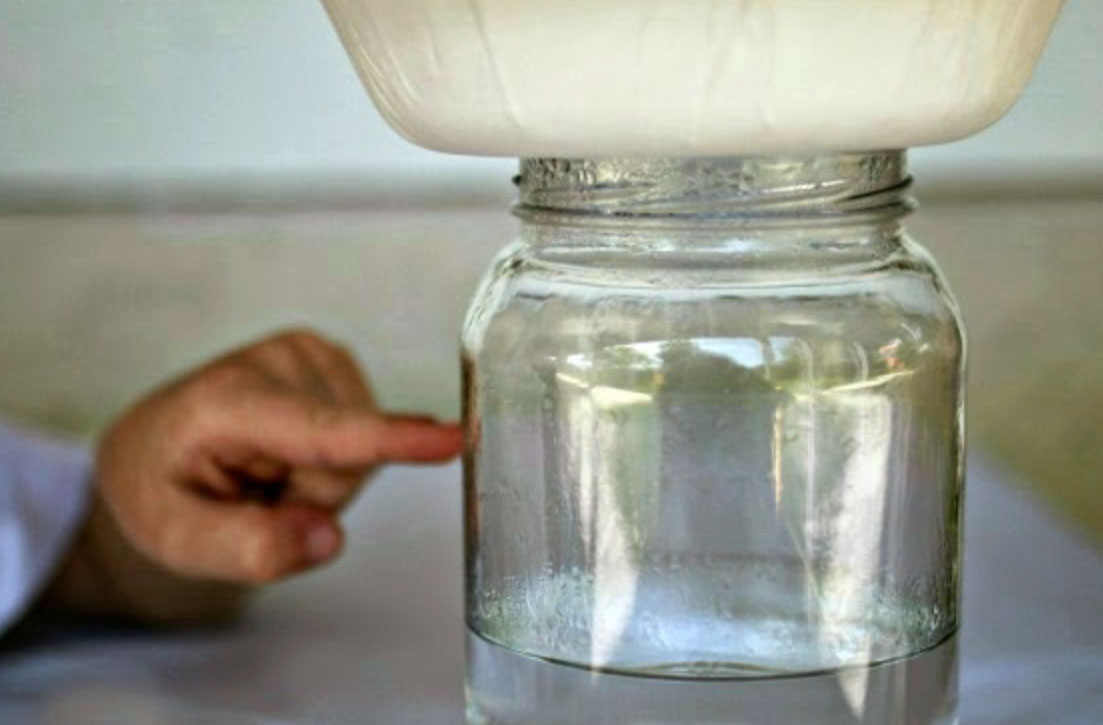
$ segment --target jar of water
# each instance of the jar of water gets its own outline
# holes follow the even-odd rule
[[[471,723],[771,723],[938,723],[955,721],[961,515],[964,341],[955,304],[930,256],[902,230],[901,219],[911,209],[904,153],[875,152],[779,157],[523,161],[519,178],[521,237],[497,259],[470,308],[463,335],[467,448],[465,478],[468,717]]]

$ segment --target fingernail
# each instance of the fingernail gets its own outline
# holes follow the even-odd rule
[[[307,533],[305,541],[305,549],[307,558],[312,562],[321,562],[329,559],[335,554],[340,542],[339,537],[335,529],[330,526],[318,526]]]

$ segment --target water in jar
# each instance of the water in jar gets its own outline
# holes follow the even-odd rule
[[[572,303],[570,294],[519,296],[489,329],[477,372],[468,360],[466,395],[479,440],[468,462],[469,720],[474,723],[953,723],[956,694],[956,609],[959,409],[957,357],[944,354],[943,325],[918,301],[913,308],[877,298],[828,285],[790,295],[678,301],[669,295],[658,313],[628,298]]]

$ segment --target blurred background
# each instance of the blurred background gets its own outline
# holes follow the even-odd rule
[[[456,342],[463,309],[483,268],[516,228],[507,212],[515,161],[449,157],[411,147],[386,127],[367,100],[319,3],[296,0],[84,0],[4,0],[0,13],[0,415],[62,435],[88,437],[150,386],[230,346],[280,327],[308,324],[344,340],[358,352],[387,406],[457,416],[459,380]],[[1034,80],[1018,106],[998,125],[973,139],[911,154],[922,209],[909,227],[938,257],[962,303],[971,335],[970,445],[1016,470],[1056,509],[1103,544],[1103,157],[1103,2],[1069,0]]]

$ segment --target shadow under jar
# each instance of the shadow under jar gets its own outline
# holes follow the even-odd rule
[[[900,220],[911,208],[903,152],[785,158],[522,161],[519,241],[501,253],[471,304],[463,335],[466,433],[465,489],[469,723],[955,723],[962,493],[964,341],[956,306],[930,256],[904,234]]]

